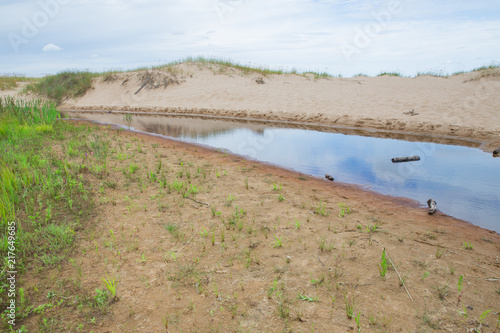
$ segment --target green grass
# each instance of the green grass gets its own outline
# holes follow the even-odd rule
[[[320,202],[316,208],[316,214],[323,216],[329,216],[331,213],[331,211],[326,211],[326,205],[324,203]]]
[[[325,78],[329,78],[333,76],[325,72],[319,72],[307,71],[303,73],[305,75],[309,74],[313,75],[315,79]]]
[[[321,252],[326,251],[332,251],[334,248],[333,244],[328,245],[328,242],[327,242],[325,237],[321,237],[319,243],[319,248]]]
[[[274,247],[277,248],[281,248],[283,246],[282,241],[283,236],[279,237],[279,239],[275,234]]]
[[[197,57],[188,57],[157,66],[151,67],[150,69],[165,70],[171,70],[171,67],[177,65],[184,63],[193,64],[199,64],[205,66],[216,65],[220,73],[224,73],[228,69],[236,69],[242,72],[243,75],[256,74],[264,76],[273,75],[298,75],[302,76],[313,75],[315,80],[334,77],[332,75],[326,72],[321,72],[309,70],[304,71],[293,68],[291,70],[287,70],[280,68],[273,68],[266,66],[245,65],[234,61],[230,59],[221,57],[207,57],[199,56]],[[150,68],[141,68],[142,69],[149,69]],[[338,77],[342,77],[340,74]]]
[[[468,250],[473,250],[473,244],[471,243],[464,242],[463,245],[463,249]]]
[[[183,63],[198,63],[204,65],[217,65],[228,68],[233,68],[241,70],[245,74],[255,73],[266,76],[266,75],[281,74],[285,74],[288,72],[281,70],[274,70],[266,67],[260,66],[247,66],[233,61],[227,58],[208,57],[197,56],[199,57],[188,57],[162,65],[152,68],[155,69],[164,69],[164,68]]]
[[[385,249],[384,249],[382,253],[381,261],[379,265],[380,265],[379,272],[381,277],[384,278],[385,278],[389,264],[387,260]]]
[[[20,82],[25,82],[30,80],[32,80],[24,76],[14,74],[8,75],[10,74],[5,74],[0,76],[0,91],[9,90],[11,90],[17,88],[17,83]]]
[[[339,213],[339,217],[343,217],[342,218],[346,215],[344,214],[349,214],[351,212],[349,207],[346,204],[340,203],[339,202],[338,207],[342,210]]]
[[[254,66],[244,65],[227,58],[217,57],[205,57],[200,56],[196,57],[187,57],[179,60],[173,61],[163,65],[152,67],[152,69],[166,69],[172,66],[184,63],[195,63],[207,66],[208,65],[216,65],[220,67],[219,71],[223,72],[223,70],[231,68],[239,70],[245,75],[250,74],[258,74],[263,76],[272,75],[293,74],[306,76],[304,75],[310,74],[314,75],[315,79],[332,77],[331,75],[325,72],[305,71],[299,71],[296,69],[287,70],[281,69],[275,69],[265,66]]]
[[[441,72],[428,71],[426,72],[418,72],[416,76],[425,76],[442,77],[447,77],[448,75]]]
[[[463,287],[463,280],[464,276],[462,275],[460,275],[458,281],[457,285],[458,289],[458,290],[459,296]]]
[[[67,143],[70,138],[79,143],[74,148],[83,153],[92,151],[92,144],[88,139],[92,134],[92,130],[87,127],[75,126],[63,121],[57,121],[59,115],[53,104],[38,100],[20,101],[7,97],[0,100],[0,256],[7,258],[10,245],[8,239],[8,227],[15,224],[15,250],[16,258],[15,269],[21,276],[29,269],[39,268],[43,271],[44,267],[57,264],[65,260],[76,239],[75,230],[81,226],[81,220],[86,220],[93,209],[90,186],[80,174],[85,170],[93,170],[97,166],[106,165],[103,153],[106,149],[102,138],[95,139],[93,147],[97,149],[95,154],[86,158],[79,155],[70,158]],[[5,281],[8,264],[5,259],[0,264],[0,280]],[[63,146],[63,157],[58,155],[50,148],[57,145]],[[1,299],[7,299],[6,290],[0,289]],[[2,313],[5,309],[5,301],[0,307]]]
[[[298,299],[301,300],[311,302],[316,302],[318,301],[318,297],[316,296],[317,297],[312,297],[305,295],[299,293],[298,295]]]
[[[476,68],[475,68],[469,71],[461,71],[455,72],[451,75],[453,76],[456,75],[465,74],[469,73],[486,71],[490,70],[494,70],[500,68],[500,65],[486,65]]]
[[[107,273],[106,274],[106,278],[102,278],[102,279],[106,286],[108,290],[115,299],[116,297],[116,290],[117,284],[116,279],[115,277],[111,278],[109,277]]]
[[[345,304],[345,309],[346,315],[348,319],[352,319],[354,317],[355,299],[354,292],[350,298],[347,294],[348,293],[344,294]]]
[[[379,76],[391,76],[402,77],[402,75],[400,73],[396,72],[383,72],[378,75]]]
[[[28,92],[32,92],[41,96],[47,97],[59,105],[65,98],[75,98],[84,95],[92,86],[92,79],[102,74],[93,73],[86,71],[64,71],[57,74],[44,77],[37,82],[28,85],[25,89]]]
[[[487,79],[491,78],[498,77],[500,76],[500,66],[492,65],[488,66],[484,66],[477,68],[471,72],[476,73],[476,76],[472,78],[467,80],[466,82],[474,81],[478,81],[482,79]]]

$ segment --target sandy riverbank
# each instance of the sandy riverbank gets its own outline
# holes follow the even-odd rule
[[[183,331],[258,332],[308,331],[323,332],[356,330],[356,315],[363,331],[386,332],[442,330],[457,332],[482,326],[478,320],[483,312],[491,310],[482,322],[493,330],[498,316],[500,292],[498,281],[500,241],[499,235],[439,213],[432,216],[409,200],[367,192],[357,187],[333,183],[197,146],[153,136],[101,128],[99,139],[109,143],[106,175],[83,172],[82,177],[92,185],[97,212],[78,233],[78,242],[70,263],[63,263],[42,275],[31,272],[25,286],[36,304],[47,301],[47,291],[37,292],[35,287],[42,286],[68,297],[68,306],[50,309],[50,317],[62,319],[61,325],[67,330],[81,324],[86,331],[105,332],[116,331],[179,332]],[[102,308],[74,310],[73,294],[80,299],[92,299],[95,290],[103,287],[102,279],[106,274],[117,279],[117,300]],[[96,159],[86,147],[87,154],[70,157],[68,161],[91,169]],[[385,277],[380,276],[383,248],[394,263],[387,262]],[[27,321],[28,328],[36,328],[42,316],[34,314]],[[64,153],[65,141],[54,145],[53,150]],[[347,316],[346,305],[354,305],[351,319]],[[398,273],[404,281],[409,295],[401,285]]]
[[[439,213],[431,216],[411,200],[380,195],[357,187],[326,181],[197,146],[146,135],[83,124],[92,129],[78,138],[59,138],[50,149],[69,165],[78,166],[79,176],[94,189],[90,194],[96,207],[95,213],[80,223],[70,261],[65,260],[56,265],[43,266],[43,275],[36,261],[29,265],[22,284],[35,308],[52,301],[45,312],[31,312],[24,322],[31,331],[50,326],[52,331],[81,330],[99,332],[122,331],[171,332],[191,331],[210,332],[353,331],[357,329],[356,316],[363,331],[386,332],[422,332],[436,330],[459,332],[473,328],[494,331],[499,312],[500,235]],[[99,306],[97,289],[106,290],[103,277],[117,278],[117,300],[108,300]],[[96,169],[97,158],[88,143],[97,138],[108,146],[105,171]],[[152,89],[145,93],[166,92],[180,86]],[[98,91],[97,87],[75,103],[79,103]],[[69,146],[79,145],[76,153],[68,154]],[[401,119],[418,119],[422,113],[416,116],[400,115]],[[383,249],[393,262],[382,260]],[[320,81],[291,77],[315,84]],[[353,306],[352,317],[348,316],[348,306]],[[107,85],[124,84],[116,79]],[[48,301],[47,293],[56,298]],[[381,276],[384,264],[388,270]]]
[[[288,74],[263,76],[213,64],[184,63],[161,70],[111,74],[94,80],[93,89],[81,98],[67,101],[62,105],[61,109],[98,110],[117,110],[199,114],[300,122],[312,124],[335,125],[450,136],[477,140],[486,143],[483,149],[491,151],[500,144],[500,123],[496,121],[500,112],[500,68],[445,77],[423,76],[412,78],[392,76],[341,78],[315,78],[313,74],[299,75]]]

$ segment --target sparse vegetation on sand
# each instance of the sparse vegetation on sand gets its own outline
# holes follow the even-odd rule
[[[427,71],[425,72],[418,72],[416,76],[418,77],[421,76],[425,76],[442,77],[448,77],[449,75],[444,73],[441,71]]]
[[[58,122],[59,115],[53,104],[38,100],[22,101],[7,97],[0,100],[0,254],[3,258],[0,273],[1,299],[8,300],[8,289],[5,284],[9,272],[15,270],[21,277],[18,281],[17,289],[23,296],[23,300],[17,304],[17,317],[19,322],[23,322],[31,315],[38,314],[43,316],[47,325],[51,325],[43,314],[47,310],[66,302],[59,293],[50,290],[45,303],[31,304],[33,290],[22,282],[27,272],[43,274],[47,267],[56,267],[69,260],[70,251],[76,239],[74,231],[86,225],[88,216],[93,212],[93,205],[89,185],[80,175],[88,170],[86,166],[69,162],[64,156],[60,156],[51,146],[59,145],[70,135],[70,140],[66,141],[67,155],[83,153],[90,150],[91,143],[86,140],[80,140],[81,136],[87,137],[86,129],[73,126],[64,122]],[[8,238],[7,229],[15,231],[15,242]],[[6,313],[2,313],[4,330],[8,327]],[[14,262],[5,260],[14,254]],[[2,302],[1,312],[5,310],[6,302]],[[15,263],[15,269],[9,266]]]
[[[339,187],[312,177],[305,182],[295,173],[235,157],[227,153],[101,126],[59,120],[53,104],[2,99],[0,105],[0,242],[3,259],[8,256],[7,220],[16,222],[17,315],[16,330],[49,332],[92,331],[188,331],[194,327],[201,331],[310,331],[344,331],[351,327],[359,331],[422,331],[444,328],[451,331],[495,327],[498,308],[497,268],[494,264],[500,237],[477,228],[468,228],[445,216],[429,216],[422,208],[402,206],[356,188]],[[9,299],[4,266],[0,283],[1,299]],[[8,319],[2,302],[1,330],[9,331]]]
[[[95,72],[67,70],[54,75],[50,75],[37,80],[25,88],[25,92],[32,92],[42,97],[46,97],[59,104],[66,99],[79,97],[85,94],[88,90],[92,88],[92,79],[98,77],[102,77],[104,81],[110,82],[115,80],[118,71]],[[169,73],[176,73],[175,66],[185,63],[197,65],[201,67],[208,67],[216,73],[224,74],[230,69],[239,71],[243,75],[248,75],[255,74],[263,76],[292,74],[305,76],[310,74],[316,79],[327,78],[332,76],[325,72],[289,70],[279,69],[273,69],[263,66],[251,66],[243,65],[228,59],[212,57],[188,57],[174,61],[161,65],[149,67],[143,67],[135,69],[123,71],[124,72],[134,72],[154,70]],[[11,89],[16,81],[16,79],[5,76],[0,78],[0,88],[4,80],[6,89]],[[178,83],[177,78],[169,78],[163,79],[165,87],[169,83]],[[19,77],[18,81],[25,81],[29,79],[23,77]]]
[[[484,79],[489,79],[493,78],[500,77],[500,66],[495,65],[491,65],[489,66],[483,66],[473,70],[472,72],[476,72],[476,76],[473,77],[466,81],[467,82],[474,81],[478,81]]]
[[[93,73],[86,71],[66,71],[53,75],[44,77],[37,82],[28,85],[25,90],[53,100],[55,103],[59,104],[66,98],[75,98],[84,95],[92,86],[92,79],[100,74]]]
[[[377,75],[378,76],[391,76],[402,77],[402,75],[398,72],[383,72]]]
[[[178,65],[187,64],[197,66],[201,69],[207,68],[217,74],[256,75],[258,83],[265,83],[263,78],[272,75],[297,75],[316,80],[323,79],[330,79],[336,77],[344,77],[340,74],[336,75],[317,71],[292,69],[274,68],[268,66],[246,65],[225,58],[209,57],[187,57],[160,65],[121,71],[125,73],[136,72],[142,72],[141,78],[142,84],[138,92],[145,87],[146,89],[157,88],[161,86],[165,87],[170,84],[177,84],[181,82],[178,77],[179,72]],[[57,74],[35,79],[21,76],[9,75],[0,76],[0,90],[11,89],[17,87],[17,82],[26,81],[34,81],[23,90],[27,92],[32,92],[44,98],[48,98],[57,104],[61,104],[64,100],[82,96],[91,88],[93,79],[99,77],[105,82],[114,82],[117,78],[117,74],[121,72],[116,70],[111,71],[97,72],[67,70]],[[469,78],[466,82],[479,80],[485,78],[500,77],[500,67],[496,65],[489,65],[480,67],[468,72],[459,72],[452,75],[478,72],[476,76]],[[415,77],[426,75],[436,77],[450,77],[443,72],[429,71],[427,72],[418,72]],[[384,76],[407,77],[398,72],[385,71],[376,76]],[[364,77],[368,75],[358,74],[353,77]]]
[[[0,91],[7,90],[9,90],[17,88],[19,82],[25,82],[30,80],[30,79],[22,75],[14,74],[3,74],[5,75],[0,75]]]

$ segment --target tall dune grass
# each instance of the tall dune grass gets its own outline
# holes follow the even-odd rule
[[[31,92],[50,99],[58,105],[68,98],[75,98],[84,95],[88,90],[92,88],[92,78],[101,77],[113,79],[115,73],[124,72],[134,72],[148,70],[175,71],[175,66],[185,63],[198,65],[215,67],[219,73],[227,73],[226,69],[235,69],[239,71],[244,75],[255,74],[263,76],[274,75],[298,75],[305,76],[312,75],[316,80],[336,77],[326,72],[320,72],[308,70],[301,71],[294,68],[290,70],[263,66],[245,65],[226,58],[208,57],[188,57],[173,61],[157,66],[144,67],[122,71],[116,70],[100,72],[80,71],[64,71],[55,75],[46,76],[28,85],[25,89],[26,92]],[[498,76],[498,65],[491,65],[477,68],[467,72],[459,72],[451,75],[454,75],[466,73],[477,72],[483,77],[489,77]],[[434,72],[418,72],[416,76],[428,75],[438,77],[449,77],[450,75],[439,72]],[[407,77],[398,72],[391,72],[385,71],[376,76],[388,76]],[[0,88],[3,80],[0,76]]]
[[[87,71],[65,71],[58,74],[44,77],[35,83],[29,84],[26,88],[26,90],[42,96],[48,97],[57,104],[59,104],[66,98],[75,98],[84,95],[92,86],[92,79],[100,75],[100,74]]]
[[[296,70],[287,71],[280,69],[272,69],[268,67],[260,66],[249,66],[238,63],[226,58],[206,57],[200,57],[189,57],[158,67],[159,68],[163,68],[171,66],[174,64],[187,63],[211,64],[216,65],[237,69],[241,71],[246,74],[249,73],[256,73],[261,75],[286,74],[299,74]]]
[[[5,74],[0,76],[0,89],[1,91],[5,90],[9,90],[17,88],[18,84],[16,83],[20,82],[24,82],[30,80],[30,79],[24,76],[16,74]]]

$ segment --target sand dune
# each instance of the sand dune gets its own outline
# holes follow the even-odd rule
[[[500,122],[496,121],[500,113],[500,69],[493,69],[488,72],[475,72],[447,77],[422,76],[411,78],[391,76],[343,78],[323,78],[315,79],[313,75],[294,75],[290,74],[262,76],[256,73],[245,73],[237,69],[208,64],[184,63],[163,71],[159,70],[113,74],[95,79],[94,88],[84,96],[76,100],[66,101],[62,108],[66,109],[95,110],[106,109],[157,112],[180,112],[290,121],[416,132],[421,132],[477,139],[487,142],[487,148],[491,149],[500,143]],[[413,109],[416,115],[404,114]],[[264,83],[257,82],[261,77]]]

